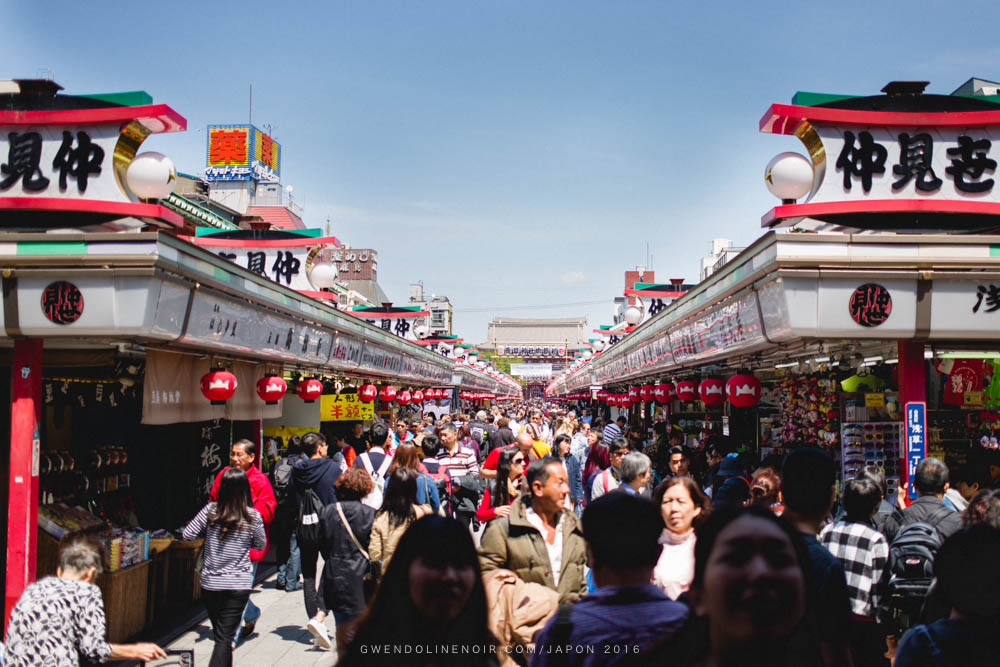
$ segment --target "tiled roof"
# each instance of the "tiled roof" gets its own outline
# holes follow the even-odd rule
[[[249,206],[247,212],[247,216],[258,216],[270,224],[273,229],[305,229],[305,225],[300,217],[284,206],[278,205],[271,206]]]

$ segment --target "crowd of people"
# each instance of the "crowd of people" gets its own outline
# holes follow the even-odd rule
[[[253,465],[258,451],[249,440],[233,444],[230,466],[220,472],[206,505],[183,530],[185,538],[205,537],[201,584],[215,639],[210,665],[231,665],[234,646],[252,633],[260,612],[249,600],[257,565],[272,540],[279,563],[276,587],[303,594],[303,621],[319,647],[337,650],[339,664],[605,665],[610,664],[856,666],[995,665],[1000,647],[1000,493],[974,470],[950,471],[939,459],[925,458],[915,471],[916,501],[888,492],[885,477],[873,466],[838,485],[837,467],[827,452],[802,446],[782,458],[755,459],[721,436],[690,448],[679,428],[657,423],[650,439],[621,417],[611,422],[594,413],[527,403],[514,409],[379,422],[326,437],[319,432],[293,438],[268,479]],[[101,563],[94,546],[80,543],[65,547],[58,577],[31,584],[14,610],[7,639],[8,664],[44,664],[38,657],[73,647],[96,659],[128,655],[148,659],[161,650],[153,645],[114,646],[103,643],[103,609],[84,615],[71,613],[75,604],[95,608],[92,580]],[[51,623],[44,643],[31,634],[40,613]],[[54,590],[71,601],[53,605]],[[335,637],[326,629],[329,615],[334,619]]]

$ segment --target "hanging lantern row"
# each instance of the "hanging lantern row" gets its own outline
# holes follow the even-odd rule
[[[597,392],[597,399],[613,406],[628,407],[640,401],[650,402],[655,401],[662,404],[670,403],[674,399],[687,402],[699,399],[708,406],[718,406],[727,400],[736,407],[751,407],[759,403],[762,393],[762,386],[760,380],[751,374],[740,373],[731,377],[726,381],[718,378],[706,378],[697,383],[689,380],[684,380],[677,383],[662,383],[655,385],[631,386],[626,393],[612,393],[603,389]],[[568,394],[566,398],[586,398],[587,393]]]
[[[395,402],[400,405],[420,404],[427,400],[446,398],[450,396],[450,390],[430,388],[423,390],[405,390],[399,391],[391,385],[385,385],[379,388],[371,384],[365,384],[358,387],[357,393],[359,400],[365,403],[373,402],[377,398],[386,403]],[[235,395],[238,383],[235,374],[219,367],[201,377],[200,387],[202,394],[214,405],[223,405]],[[259,397],[269,405],[277,404],[286,394],[288,387],[287,383],[281,376],[272,374],[262,377],[256,384],[256,391]],[[315,378],[302,378],[296,384],[295,392],[305,403],[313,403],[321,397],[323,392],[323,383]],[[497,398],[494,394],[485,393],[461,392],[462,397],[474,400],[490,398]]]
[[[476,400],[493,399],[497,398],[494,393],[478,392],[472,392],[464,391],[459,393],[460,398],[468,400]]]

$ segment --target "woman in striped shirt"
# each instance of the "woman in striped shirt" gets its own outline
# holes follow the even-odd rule
[[[249,482],[246,473],[237,467],[226,469],[221,478],[217,502],[209,502],[183,530],[183,539],[190,540],[205,536],[203,549],[204,563],[201,573],[202,596],[213,627],[214,647],[209,667],[228,667],[232,665],[232,642],[253,585],[251,564],[249,554],[251,548],[263,549],[267,543],[261,515],[253,509]]]

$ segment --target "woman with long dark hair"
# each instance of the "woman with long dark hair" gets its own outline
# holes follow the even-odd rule
[[[522,491],[523,481],[527,463],[523,453],[518,447],[505,447],[500,453],[498,460],[496,478],[487,486],[476,514],[476,519],[483,523],[497,517],[509,516],[510,506]]]
[[[593,481],[600,473],[610,467],[610,451],[608,446],[603,443],[596,443],[590,448],[582,474],[583,478],[583,490],[585,502],[589,503],[591,500]]]
[[[416,520],[404,534],[373,601],[358,623],[357,630],[339,665],[439,665],[443,667],[453,665],[497,665],[496,640],[488,629],[486,597],[474,543],[467,526],[456,520],[433,515]],[[373,653],[372,646],[390,648]],[[449,647],[444,653],[437,647]]]
[[[412,522],[431,512],[429,506],[417,504],[417,473],[410,469],[400,467],[387,480],[382,507],[376,515],[372,529],[369,551],[373,562],[381,562],[382,569],[388,566],[399,540]]]
[[[209,667],[223,667],[232,665],[233,640],[253,585],[253,572],[250,560],[250,548],[263,549],[267,543],[262,517],[253,507],[249,481],[245,472],[238,467],[230,467],[221,475],[217,502],[208,502],[183,530],[184,540],[192,540],[205,535],[203,550],[204,562],[201,574],[202,597],[213,627],[214,647]]]
[[[409,469],[417,474],[417,504],[424,505],[429,505],[433,512],[437,512],[440,505],[440,496],[437,484],[427,471],[426,467],[421,461],[422,450],[412,443],[403,443],[397,449],[388,473],[389,477],[399,468],[405,468]]]

